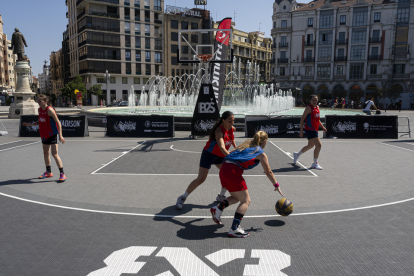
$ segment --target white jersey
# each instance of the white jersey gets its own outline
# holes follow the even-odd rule
[[[373,101],[370,100],[366,102],[367,104],[365,108],[363,110],[365,111],[369,111],[372,105],[374,105]]]

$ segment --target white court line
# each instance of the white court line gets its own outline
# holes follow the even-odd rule
[[[124,152],[119,156],[118,157],[113,159],[113,160],[99,168],[90,174],[94,174],[98,171],[115,161],[120,158],[127,154],[133,150],[137,148],[146,142],[147,141],[143,141],[143,142],[133,148],[128,151]]]
[[[27,146],[35,144],[41,143],[40,140],[39,142],[35,142],[23,145],[10,148],[6,149],[0,150],[0,152],[9,150],[13,149]]]
[[[211,218],[211,215],[207,216],[179,216],[167,215],[145,214],[121,212],[107,211],[79,208],[64,206],[52,204],[30,200],[6,194],[0,192],[0,195],[7,197],[12,198],[23,201],[42,205],[64,209],[97,213],[111,214],[124,215],[134,216],[153,217],[180,218]],[[409,199],[388,203],[376,205],[361,207],[340,210],[322,211],[318,212],[298,213],[291,214],[290,216],[299,216],[308,215],[323,214],[336,213],[353,211],[367,209],[376,208],[380,207],[393,205],[411,201],[413,202],[414,198],[409,198]],[[244,217],[255,218],[280,217],[279,215],[258,215],[254,216],[246,216]],[[233,218],[233,216],[222,216],[222,218]],[[206,213],[208,210],[206,207]]]
[[[2,144],[0,144],[0,146],[4,145],[18,142],[22,141],[24,140],[17,140],[19,141],[10,142]]]
[[[280,150],[284,153],[290,158],[293,159],[293,157],[286,152],[271,141],[269,142],[271,143]],[[300,165],[305,169],[316,177],[318,177],[318,175],[317,175],[302,164],[300,162],[296,162]]]
[[[408,142],[405,144],[414,145],[414,143],[408,143]]]
[[[198,174],[143,174],[123,173],[94,173],[94,175],[115,175],[134,176],[198,176]],[[280,177],[278,176],[289,177],[310,177],[314,178],[314,176],[306,175],[281,175],[275,174],[275,176]],[[243,175],[243,177],[268,177],[265,175]],[[208,174],[208,176],[220,176],[217,174]]]
[[[398,148],[404,150],[412,152],[414,152],[414,150],[412,150],[400,147],[393,145],[388,144],[384,142],[379,143],[385,145],[392,147]]]
[[[175,151],[183,152],[190,153],[195,153],[200,154],[201,152],[186,151],[174,149],[172,144],[170,148],[171,149]]]

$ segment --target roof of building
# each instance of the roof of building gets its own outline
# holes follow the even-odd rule
[[[284,0],[275,0],[276,3],[279,4]],[[291,3],[292,3],[292,0],[287,0]]]
[[[342,0],[316,0],[302,6],[298,6],[300,7],[293,12],[295,12],[299,11],[314,10],[322,8],[322,9],[327,8],[331,8],[348,7],[356,5],[362,5],[360,6],[366,5],[383,4],[390,3],[390,0],[346,0],[346,2],[342,4]]]

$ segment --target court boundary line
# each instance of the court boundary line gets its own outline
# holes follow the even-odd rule
[[[301,163],[297,161],[297,165],[298,164],[300,165],[315,177],[320,177],[312,171]],[[287,155],[287,156],[293,160],[294,158],[289,154],[272,142],[272,141],[268,141],[276,147],[281,151]]]
[[[174,149],[172,144],[170,148],[170,149],[176,151],[180,152],[193,153],[201,154],[201,152],[186,151]]]
[[[408,149],[393,145],[388,144],[384,142],[381,142],[379,143],[387,146],[396,148],[412,152],[414,152],[414,150]]]
[[[81,211],[93,213],[113,214],[118,215],[138,216],[145,217],[154,217],[177,218],[211,218],[211,216],[197,216],[177,215],[179,216],[169,215],[146,214],[134,213],[123,212],[109,211],[97,210],[65,206],[53,204],[31,200],[3,193],[0,192],[0,195],[18,200],[36,204],[58,208],[70,210]],[[394,202],[368,206],[338,210],[325,211],[302,213],[297,214],[295,213],[289,216],[294,216],[315,215],[322,214],[339,213],[353,211],[368,209],[376,208],[393,205],[399,204],[407,202],[414,200],[414,198],[407,199]],[[259,218],[276,217],[280,217],[280,215],[248,215],[244,217],[251,218]],[[227,219],[233,218],[233,216],[221,216]],[[208,211],[208,208],[205,209]]]
[[[27,144],[19,146],[14,147],[1,150],[0,151],[1,152],[10,150],[23,147],[35,144],[41,143],[41,141],[37,141],[39,142],[34,142]]]
[[[10,142],[2,144],[0,144],[0,146],[4,145],[18,142],[22,141],[24,140],[17,140],[19,141]]]
[[[198,176],[198,174],[144,174],[124,173],[94,173],[94,175],[117,175],[136,176]],[[314,178],[314,176],[308,175],[280,175],[276,174],[275,176],[279,177],[307,177]],[[243,175],[243,177],[268,177],[264,174],[262,175]],[[210,174],[209,172],[208,176],[220,176],[217,174]]]
[[[133,150],[137,148],[146,142],[147,141],[143,141],[143,142],[134,147],[128,151],[123,152],[121,155],[115,158],[108,163],[105,164],[96,170],[89,174],[94,174],[98,171],[115,161],[127,154],[131,152]]]

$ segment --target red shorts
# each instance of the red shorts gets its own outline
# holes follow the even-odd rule
[[[229,192],[236,192],[241,191],[248,190],[246,183],[242,175],[244,171],[244,170],[232,163],[228,163],[224,162],[220,170],[219,175],[222,187],[226,188]]]

